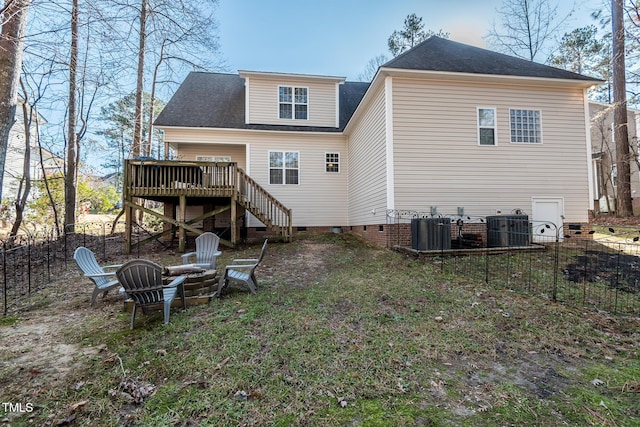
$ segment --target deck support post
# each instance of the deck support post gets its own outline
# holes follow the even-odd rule
[[[125,254],[131,254],[132,242],[131,243],[132,236],[132,230],[133,222],[132,224],[133,214],[133,210],[130,204],[125,203],[124,207],[125,215],[125,232],[124,236],[125,250]]]
[[[230,212],[231,242],[234,247],[236,246],[238,240],[237,219],[236,220],[237,212],[237,197],[234,195],[231,199]]]
[[[179,220],[182,225],[186,222],[186,196],[182,195],[179,198],[179,206],[180,218]],[[179,252],[184,253],[186,245],[186,229],[181,225],[179,229]]]

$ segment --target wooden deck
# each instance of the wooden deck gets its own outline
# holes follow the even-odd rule
[[[224,243],[234,246],[238,241],[239,231],[236,219],[239,207],[249,212],[284,239],[290,242],[292,233],[292,212],[232,162],[219,163],[213,162],[135,160],[126,160],[123,181],[123,195],[126,218],[125,251],[129,253],[132,247],[131,237],[135,211],[141,211],[157,217],[171,226],[166,230],[145,240],[145,242],[167,233],[179,232],[179,250],[184,251],[187,231],[198,234],[204,231],[195,228],[192,224],[230,210],[231,226],[231,240]],[[177,206],[179,210],[177,218],[185,218],[187,205],[206,205],[208,200],[228,199],[226,207],[205,212],[200,217],[189,220],[178,221],[175,214],[167,216],[146,208],[140,199],[160,202]]]

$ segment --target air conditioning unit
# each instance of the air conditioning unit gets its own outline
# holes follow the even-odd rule
[[[486,217],[487,233],[487,247],[503,247],[526,246],[530,244],[530,229],[528,215],[498,215]]]
[[[446,250],[451,249],[451,222],[449,218],[441,218],[413,218],[411,222],[412,242],[412,249],[421,251],[434,250]]]

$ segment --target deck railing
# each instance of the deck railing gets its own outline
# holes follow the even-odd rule
[[[237,187],[237,163],[196,162],[178,161],[155,161],[127,160],[125,164],[124,185],[125,193],[132,197],[169,197],[173,196],[202,197],[232,197]]]
[[[267,226],[271,228],[287,240],[291,239],[292,229],[292,212],[233,162],[162,161],[150,160],[126,160],[125,164],[124,183],[124,194],[125,200],[132,197],[159,199],[170,197],[224,197],[235,198],[237,202]]]

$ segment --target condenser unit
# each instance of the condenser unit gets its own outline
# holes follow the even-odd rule
[[[487,247],[502,247],[525,246],[529,245],[530,241],[530,231],[528,215],[497,215],[486,217],[487,233]]]
[[[412,248],[419,251],[436,250],[446,250],[451,249],[451,223],[449,218],[441,218],[413,218],[411,223],[412,239]]]

